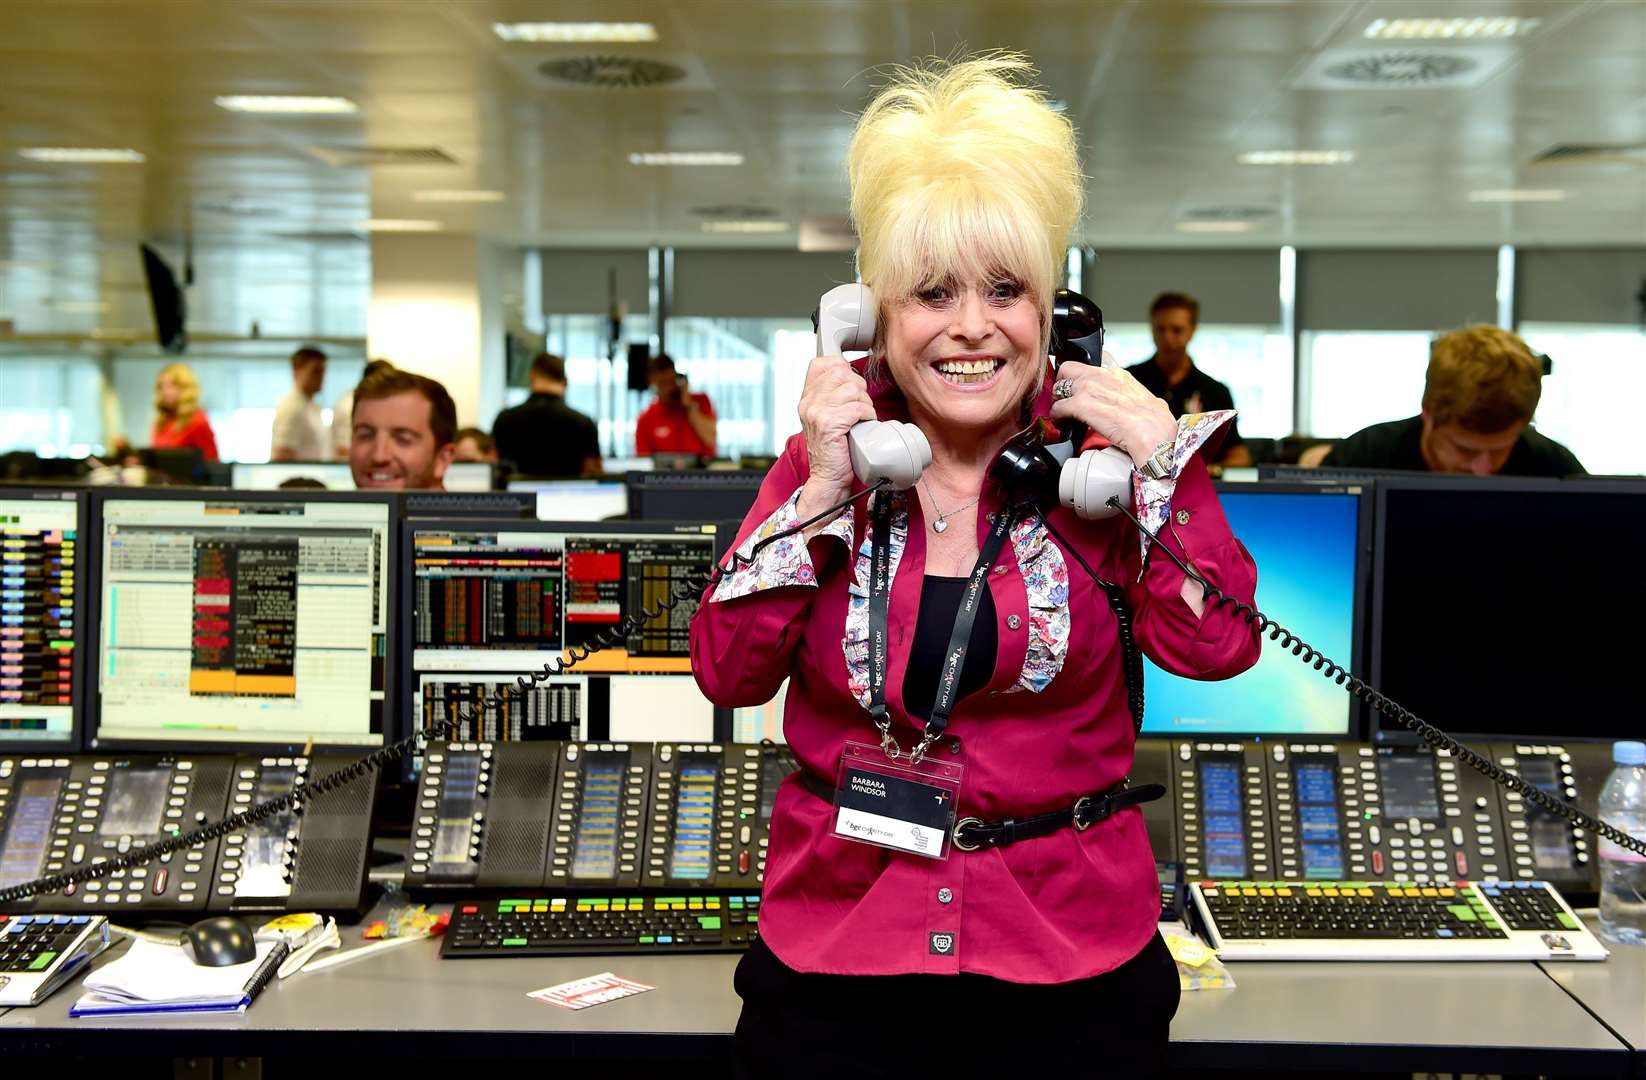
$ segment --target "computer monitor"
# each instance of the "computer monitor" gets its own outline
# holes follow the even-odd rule
[[[535,494],[535,516],[541,520],[578,521],[598,521],[626,517],[628,513],[628,496],[623,480],[618,478],[566,479],[535,479],[513,478],[506,483],[508,491]]]
[[[565,521],[518,522],[451,519],[406,522],[401,535],[407,593],[403,598],[404,640],[409,643],[412,724],[416,730],[432,730],[435,716],[460,721],[484,697],[498,702],[461,727],[459,738],[507,741],[576,738],[648,740],[708,740],[728,729],[690,675],[689,624],[698,602],[695,595],[649,621],[623,642],[594,652],[567,672],[520,694],[514,680],[575,652],[591,649],[627,616],[656,605],[690,577],[707,572],[735,536],[734,525],[605,523]]]
[[[629,515],[633,520],[650,521],[715,519],[741,521],[752,508],[765,474],[753,471],[691,470],[630,473],[625,478]]]
[[[0,758],[17,751],[71,751],[79,749],[84,627],[85,551],[85,493],[50,489],[0,488]]]
[[[1360,614],[1370,558],[1370,496],[1362,485],[1296,485],[1241,483],[1218,486],[1219,498],[1234,535],[1246,546],[1258,568],[1256,606],[1333,660],[1356,670],[1361,650]],[[1266,638],[1256,666],[1228,681],[1203,682],[1171,675],[1145,660],[1145,735],[1223,735],[1351,737],[1359,733],[1359,706],[1353,697],[1297,657]]]
[[[1431,724],[1464,736],[1633,739],[1646,737],[1638,693],[1642,612],[1646,612],[1646,580],[1635,557],[1646,516],[1646,481],[1540,480],[1438,476],[1378,484],[1371,670],[1374,686]],[[1404,726],[1373,714],[1380,731],[1405,731]]]
[[[372,746],[384,743],[394,712],[395,496],[381,493],[273,492],[188,493],[159,491],[99,491],[92,504],[93,602],[89,618],[96,632],[96,675],[88,684],[90,743],[93,747],[206,749],[239,747]]]
[[[332,462],[292,462],[234,463],[232,470],[232,486],[239,490],[277,490],[289,479],[308,479],[318,481],[328,490],[347,491],[356,489],[348,462]],[[495,466],[484,462],[455,462],[448,466],[443,482],[446,491],[483,492],[494,490]]]

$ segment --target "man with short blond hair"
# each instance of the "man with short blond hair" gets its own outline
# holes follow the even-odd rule
[[[1576,457],[1564,446],[1529,427],[1540,398],[1543,362],[1518,335],[1494,326],[1477,324],[1447,334],[1432,343],[1420,416],[1373,425],[1345,439],[1322,461],[1325,467],[1387,469],[1492,475],[1559,477],[1586,472]]]

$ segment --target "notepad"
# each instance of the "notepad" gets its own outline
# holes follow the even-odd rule
[[[85,994],[70,1008],[70,1016],[101,1015],[116,1013],[188,1011],[234,1011],[246,1007],[279,963],[271,960],[277,951],[282,957],[286,951],[283,943],[259,942],[255,961],[223,967],[198,966],[183,948],[135,939],[125,955],[88,975],[84,981]]]

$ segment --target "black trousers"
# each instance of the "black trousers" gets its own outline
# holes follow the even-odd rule
[[[1024,985],[977,975],[842,976],[798,973],[785,966],[760,942],[750,949],[737,968],[734,985],[744,1004],[736,1031],[737,1076],[745,1080],[781,1077],[835,1080],[936,1078],[988,1076],[995,1080],[1026,1076],[1072,1078],[1146,1077],[1163,1070],[1169,1026],[1178,1006],[1179,986],[1175,964],[1159,935],[1153,935],[1140,953],[1113,972],[1066,984]]]

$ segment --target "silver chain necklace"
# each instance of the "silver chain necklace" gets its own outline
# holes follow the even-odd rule
[[[933,495],[930,486],[925,484],[922,477],[922,484],[935,512],[935,517],[931,524],[934,532],[941,534],[947,529],[948,524],[946,519],[975,505],[979,501],[981,494],[956,509],[946,513],[939,508]]]

